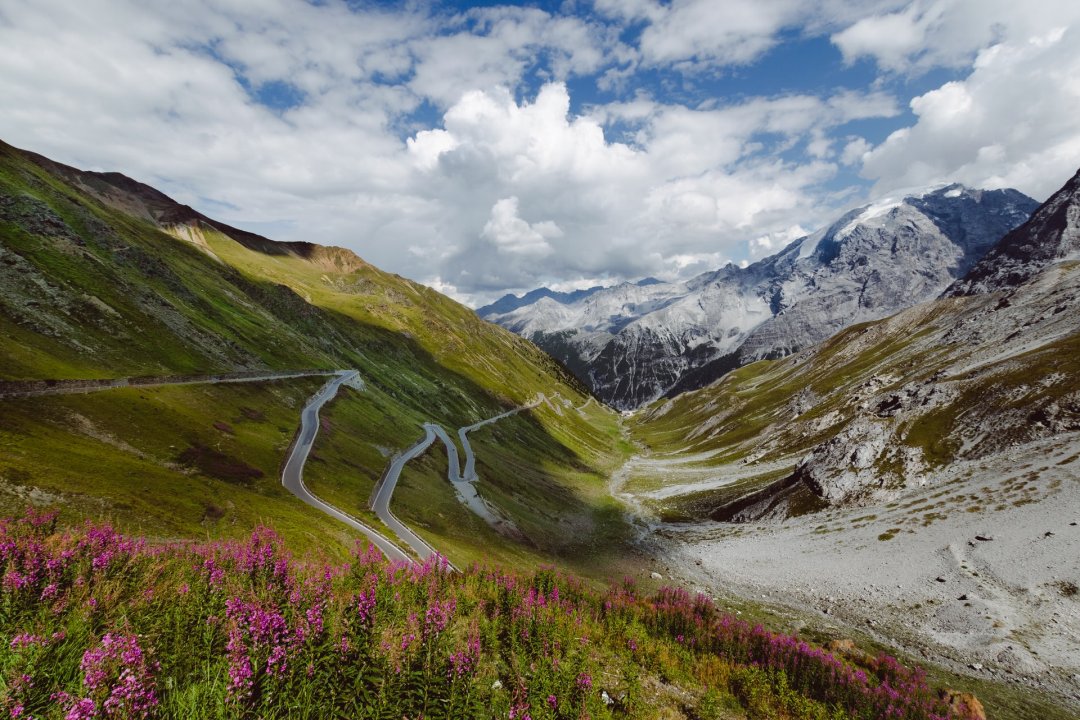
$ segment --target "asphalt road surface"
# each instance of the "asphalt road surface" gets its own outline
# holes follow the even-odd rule
[[[282,483],[291,492],[307,504],[345,523],[362,533],[390,559],[411,562],[412,558],[373,528],[313,495],[304,484],[302,474],[304,465],[309,455],[319,428],[319,411],[326,402],[333,398],[342,384],[357,377],[360,373],[354,371],[342,371],[316,394],[302,410],[300,434],[286,462],[282,476]],[[398,529],[391,526],[400,536]],[[430,555],[431,550],[425,545]]]

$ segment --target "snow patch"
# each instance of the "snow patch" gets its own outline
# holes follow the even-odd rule
[[[897,200],[894,198],[887,198],[865,207],[860,214],[835,234],[835,239],[842,240],[848,236],[860,225],[866,224],[870,220],[883,216],[905,203],[903,199]]]
[[[802,240],[799,249],[799,258],[804,259],[810,257],[816,249],[819,243],[827,234],[828,228],[826,227],[818,230],[808,236]]]

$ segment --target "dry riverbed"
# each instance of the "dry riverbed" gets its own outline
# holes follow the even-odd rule
[[[925,485],[875,505],[830,510],[774,524],[664,524],[643,517],[664,573],[714,595],[733,594],[810,614],[966,674],[1034,687],[1080,706],[1080,434],[1014,448],[979,462],[960,462],[924,478]],[[636,513],[644,512],[642,503],[629,503]],[[616,480],[613,490],[627,492]]]

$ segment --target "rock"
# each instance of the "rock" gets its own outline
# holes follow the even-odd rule
[[[835,639],[829,642],[827,646],[827,650],[834,655],[841,655],[851,659],[861,659],[867,656],[856,647],[853,640],[844,638],[845,639]]]
[[[503,686],[501,682],[501,680],[496,679],[492,685],[491,688],[494,690],[501,689]]]
[[[977,671],[982,671],[983,667],[981,663],[973,663],[969,665],[970,668]]]
[[[971,269],[966,276],[947,291],[945,296],[955,296],[1014,289],[1048,266],[1077,252],[1080,247],[1080,216],[1075,211],[1077,200],[1080,195],[1080,173],[1069,181],[1033,214],[1027,223],[1005,235]]]
[[[960,601],[965,601],[969,599],[967,594],[962,594],[956,599]]]
[[[952,716],[968,718],[972,720],[986,720],[985,710],[979,700],[971,693],[955,691],[947,688],[940,690],[939,696],[950,708]]]
[[[1044,533],[1044,537],[1047,538],[1051,537],[1055,535],[1055,533],[1051,531],[1047,531]]]
[[[944,583],[946,582],[946,578],[942,576],[939,576],[935,578],[936,581],[940,583]]]
[[[975,535],[975,539],[982,542],[988,542],[994,540],[993,536],[985,535]]]
[[[651,579],[656,580],[662,580],[663,576],[659,573],[654,571],[650,573],[650,575]]]
[[[878,476],[874,469],[874,463],[885,449],[889,438],[888,427],[881,422],[859,417],[853,421],[835,436],[814,448],[800,463],[795,471],[794,478],[830,504],[836,505],[862,492],[868,487],[877,483]]]

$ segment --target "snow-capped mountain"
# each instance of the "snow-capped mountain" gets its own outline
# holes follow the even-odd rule
[[[627,410],[661,396],[700,387],[735,368],[758,359],[780,357],[820,341],[851,324],[881,318],[938,295],[973,266],[1002,236],[1025,221],[1039,203],[1015,190],[984,191],[954,185],[895,195],[852,211],[818,232],[797,240],[777,254],[741,269],[732,265],[677,283],[625,283],[572,298],[541,292],[535,301],[525,305],[505,297],[479,314],[533,340],[581,377],[603,401]]]

